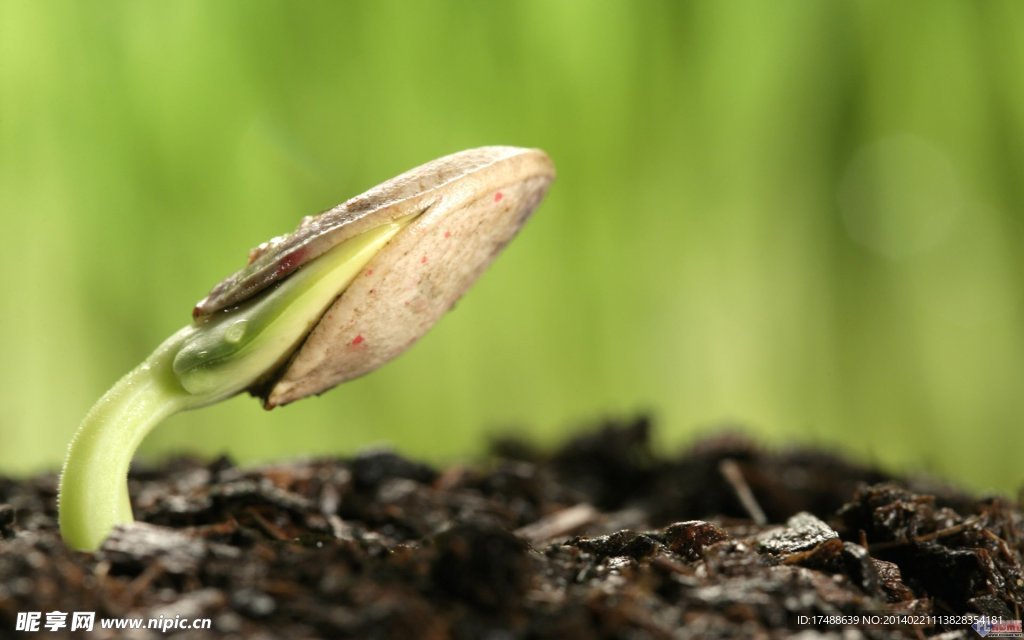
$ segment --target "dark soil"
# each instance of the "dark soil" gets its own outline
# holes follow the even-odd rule
[[[0,478],[0,637],[60,637],[60,632],[15,633],[18,612],[93,611],[100,617],[211,618],[212,632],[94,631],[82,637],[394,638],[413,639],[478,638],[863,638],[978,637],[963,621],[965,615],[1021,619],[1024,606],[1024,540],[1020,505],[893,477],[814,450],[767,451],[736,435],[705,440],[680,455],[667,458],[652,450],[647,420],[609,425],[545,455],[515,440],[495,444],[493,460],[477,465],[439,470],[386,451],[366,452],[353,459],[321,459],[243,470],[222,459],[209,464],[181,458],[159,468],[134,471],[130,485],[139,523],[116,530],[97,554],[71,552],[61,543],[56,526],[54,475],[19,481]],[[799,616],[861,616],[854,625],[801,623]],[[893,624],[864,616],[917,615],[919,624]]]

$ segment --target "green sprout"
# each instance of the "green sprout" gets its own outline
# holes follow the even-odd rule
[[[550,159],[539,150],[504,147],[485,147],[452,154],[408,171],[320,215],[305,219],[294,233],[266,242],[252,253],[248,265],[213,289],[193,310],[194,321],[163,342],[146,360],[116,383],[87,414],[71,442],[59,482],[59,519],[62,536],[69,546],[85,551],[97,549],[115,526],[134,521],[126,483],[132,455],[150,430],[171,414],[216,403],[246,390],[262,399],[267,409],[323,392],[344,381],[363,375],[392,359],[421,337],[464,293],[538,205],[555,175]]]

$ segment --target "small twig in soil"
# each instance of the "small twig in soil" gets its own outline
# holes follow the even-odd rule
[[[247,512],[255,521],[263,531],[273,538],[280,541],[286,541],[291,539],[282,529],[268,520],[255,509],[249,508]]]
[[[138,576],[130,582],[124,594],[124,599],[128,602],[133,604],[137,602],[140,596],[149,590],[152,583],[164,573],[164,568],[161,563],[156,562],[146,567]]]
[[[521,527],[515,531],[516,535],[527,540],[532,543],[542,542],[557,537],[566,535],[592,522],[600,514],[591,504],[581,503],[546,516],[528,525]]]
[[[958,534],[979,523],[981,519],[979,516],[972,516],[960,524],[942,529],[926,534],[915,536],[909,539],[888,541],[880,542],[871,544],[869,548],[871,552],[901,547],[906,545],[926,542]]]
[[[1014,561],[1014,557],[1006,541],[1005,541],[989,529],[983,529],[981,534],[990,539],[997,544],[998,549],[1005,559],[1009,561]]]
[[[736,494],[742,506],[757,525],[767,525],[767,517],[757,501],[749,485],[746,481],[738,464],[733,459],[725,459],[720,462],[719,469]]]

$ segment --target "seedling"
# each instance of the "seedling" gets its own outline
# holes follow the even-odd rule
[[[215,287],[193,310],[193,322],[167,339],[144,362],[114,385],[87,414],[70,444],[60,481],[59,514],[61,532],[68,546],[83,550],[97,549],[114,526],[134,520],[127,490],[127,473],[133,453],[151,428],[175,412],[207,406],[248,390],[268,409],[325,391],[342,382],[366,374],[404,351],[430,328],[472,284],[538,205],[555,175],[551,161],[542,151],[509,147],[486,147],[455,153],[410,170],[322,214],[306,218],[292,234],[273,239],[251,252],[248,265]]]

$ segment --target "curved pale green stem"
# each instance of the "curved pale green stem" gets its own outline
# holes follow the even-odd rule
[[[187,327],[168,339],[144,362],[116,383],[87,414],[71,443],[61,477],[59,497],[59,518],[62,535],[70,546],[80,549],[96,549],[114,525],[133,521],[132,510],[128,496],[126,479],[132,455],[148,432],[166,417],[195,405],[200,400],[183,389],[172,369],[173,359],[183,342],[195,332],[194,327]]]
[[[215,403],[245,390],[288,358],[331,303],[370,260],[413,217],[408,217],[370,230],[343,243],[294,274],[276,288],[251,302],[199,325],[187,326],[170,337],[146,360],[111,388],[86,416],[69,446],[59,486],[59,516],[61,532],[68,546],[82,550],[96,550],[114,526],[134,520],[127,490],[127,473],[134,452],[152,428],[174,413]]]

